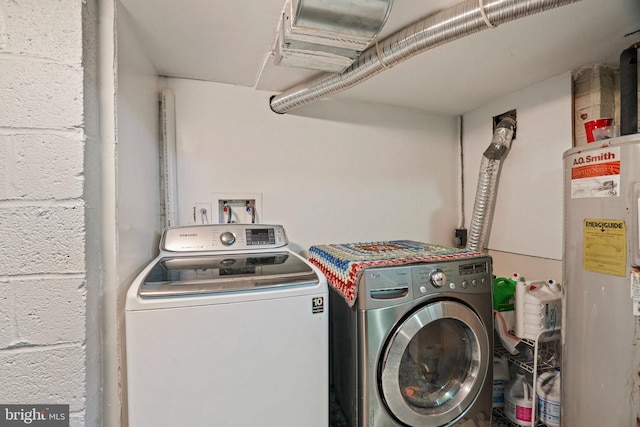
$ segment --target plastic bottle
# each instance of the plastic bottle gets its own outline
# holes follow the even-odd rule
[[[509,278],[498,277],[493,280],[493,308],[497,311],[510,311],[515,309],[515,297],[516,281]]]
[[[560,401],[561,391],[560,386],[561,382],[560,373],[560,368],[558,367],[553,371],[541,373],[536,382],[537,400],[537,407],[538,419],[550,427],[560,427]]]
[[[560,285],[551,279],[547,281],[527,281],[521,280],[516,283],[516,298],[515,311],[516,321],[514,331],[517,336],[521,338],[536,339],[540,332],[560,326],[561,318],[561,292]]]
[[[521,276],[519,273],[515,272],[512,275],[511,280],[513,280],[514,282],[525,281],[524,276]]]
[[[527,290],[527,283],[522,276],[516,281],[515,300],[515,324],[514,331],[516,335],[521,338],[524,338],[524,304],[526,296]]]
[[[510,381],[508,362],[506,358],[495,358],[493,364],[493,408],[500,408],[504,407],[505,399],[505,385]]]
[[[526,427],[531,425],[532,417],[534,414],[533,410],[532,393],[531,385],[526,380],[523,372],[518,372],[516,378],[505,386],[505,398],[504,413],[510,421],[518,425]]]

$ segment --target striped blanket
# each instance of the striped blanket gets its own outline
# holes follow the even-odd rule
[[[393,266],[464,258],[476,256],[480,253],[463,249],[455,248],[407,240],[333,244],[312,246],[309,250],[309,261],[320,269],[327,278],[329,284],[345,298],[349,306],[353,306],[357,297],[357,289],[362,272],[365,268]]]

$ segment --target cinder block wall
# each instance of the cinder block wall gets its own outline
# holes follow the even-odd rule
[[[79,0],[0,0],[0,402],[22,404],[70,404],[72,426],[84,425],[87,398],[86,353],[86,320],[87,274],[85,265],[86,243],[84,157],[85,137],[83,47],[83,2]]]

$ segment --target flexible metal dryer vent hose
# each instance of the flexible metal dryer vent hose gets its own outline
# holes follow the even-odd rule
[[[508,153],[516,126],[516,121],[510,117],[504,117],[497,126],[494,132],[491,143],[484,153],[481,163],[473,211],[467,244],[467,249],[475,251],[484,251],[488,243],[495,205],[500,170],[502,162]]]
[[[282,114],[309,103],[350,88],[416,55],[438,46],[488,28],[554,8],[575,2],[580,0],[484,0],[466,0],[407,27],[368,48],[358,58],[353,64],[342,73],[324,75],[312,82],[295,87],[270,98],[270,107],[274,112]]]

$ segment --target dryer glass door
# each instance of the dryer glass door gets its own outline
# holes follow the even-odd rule
[[[488,371],[490,355],[488,332],[476,313],[465,305],[454,301],[438,301],[420,308],[399,325],[387,343],[380,364],[380,387],[388,408],[398,420],[408,425],[444,425],[463,417],[481,389]]]

